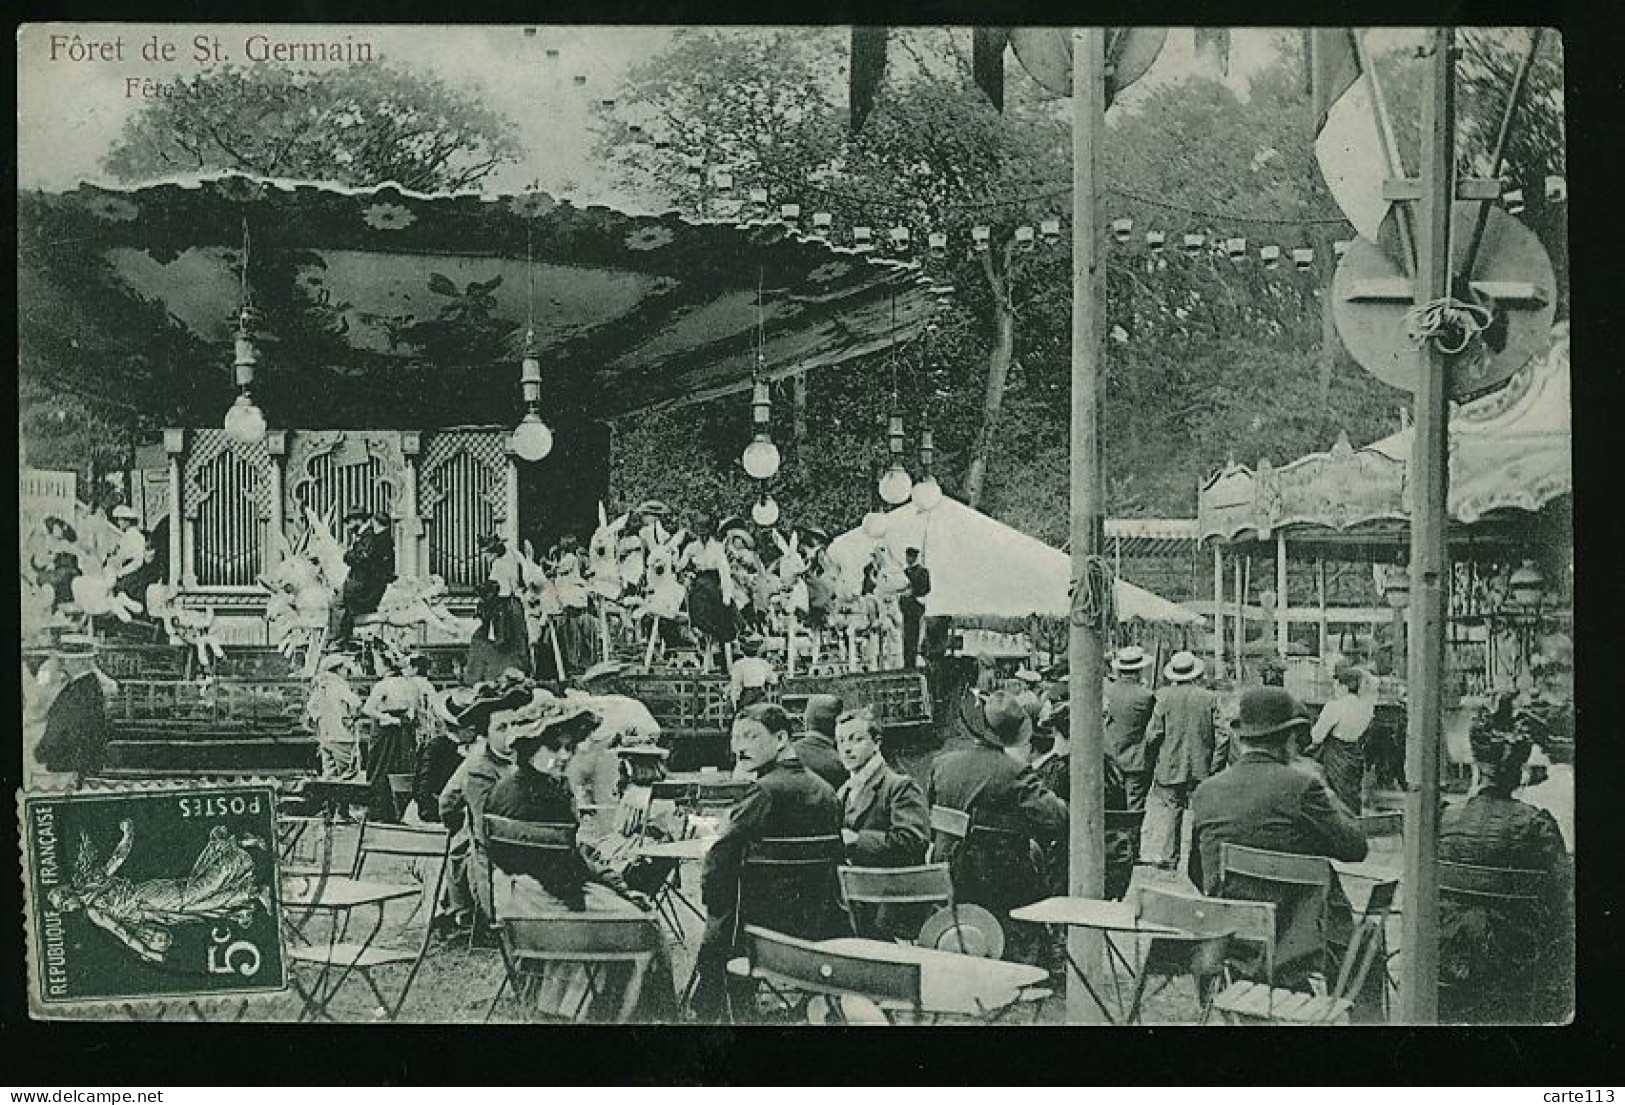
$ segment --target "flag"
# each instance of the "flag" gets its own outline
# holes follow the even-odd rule
[[[996,112],[1002,112],[1004,97],[1004,78],[1003,55],[1009,39],[1009,29],[996,27],[976,27],[973,33],[973,72],[975,83],[987,96]]]
[[[1221,77],[1229,74],[1230,33],[1229,28],[1199,27],[1194,29],[1194,42],[1195,54],[1199,60],[1206,59]]]
[[[1023,67],[1038,84],[1054,95],[1068,97],[1071,93],[1071,28],[1017,28],[1010,31],[1010,43]],[[1106,34],[1106,58],[1111,69],[1106,82],[1105,100],[1108,107],[1117,94],[1145,74],[1159,54],[1167,35],[1167,28],[1108,28]]]
[[[1355,37],[1359,32],[1351,28],[1317,28],[1312,31],[1309,64],[1315,125],[1314,152],[1329,191],[1352,225],[1366,240],[1375,242],[1390,205],[1382,196],[1383,181],[1399,168],[1390,162],[1389,150],[1379,123],[1372,74],[1365,73]]]
[[[888,32],[886,27],[854,27],[851,32],[849,94],[852,132],[858,131],[870,113],[885,71]]]

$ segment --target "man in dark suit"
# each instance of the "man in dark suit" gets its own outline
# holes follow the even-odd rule
[[[880,750],[881,733],[870,708],[844,712],[837,722],[836,737],[840,758],[852,775],[836,792],[844,804],[842,837],[848,863],[861,867],[904,867],[922,864],[929,841],[929,817],[924,792],[916,781],[886,764]],[[930,911],[930,906],[883,905],[871,916],[858,916],[857,910],[874,908],[852,904],[854,927],[864,934],[877,932],[913,940]]]
[[[910,670],[916,667],[921,631],[925,608],[924,600],[931,590],[930,572],[919,562],[920,550],[911,547],[905,550],[905,572],[910,590],[899,599],[903,625],[903,667]]]
[[[1126,794],[1125,810],[1144,810],[1154,763],[1147,760],[1146,735],[1156,702],[1156,696],[1143,684],[1143,674],[1151,664],[1151,659],[1140,646],[1129,646],[1117,651],[1112,663],[1114,679],[1106,684],[1104,695],[1104,740],[1107,756],[1121,771]]]
[[[996,690],[983,705],[980,718],[964,718],[974,744],[942,755],[933,763],[927,791],[928,804],[961,811],[969,815],[970,830],[962,842],[940,833],[937,841],[952,868],[957,902],[982,905],[999,917],[1008,934],[1006,958],[1030,960],[1037,953],[1041,929],[1009,923],[1008,910],[1049,896],[1041,856],[1066,835],[1067,806],[1044,787],[1029,765],[1033,759],[1031,719],[1013,694]]]
[[[793,744],[795,754],[804,767],[829,783],[832,788],[839,788],[848,779],[848,771],[837,751],[835,735],[837,718],[842,714],[843,704],[839,697],[827,694],[813,694],[808,697],[804,715],[804,732],[797,737]]]
[[[1357,818],[1331,793],[1314,762],[1291,757],[1288,745],[1308,722],[1293,698],[1284,688],[1254,687],[1243,692],[1231,734],[1243,749],[1239,761],[1198,785],[1192,799],[1193,838],[1188,868],[1191,881],[1207,895],[1219,895],[1224,888],[1220,845],[1228,843],[1279,852],[1358,862],[1367,855],[1367,843]],[[1346,946],[1352,929],[1351,909],[1338,880],[1333,878],[1328,906],[1328,943]],[[1287,977],[1293,964],[1277,963],[1278,977]],[[1290,919],[1280,918],[1277,925],[1291,925]]]
[[[1216,731],[1219,721],[1219,702],[1217,696],[1198,682],[1206,667],[1201,659],[1188,651],[1177,651],[1162,671],[1167,685],[1158,692],[1145,738],[1146,763],[1152,766],[1152,794],[1156,801],[1149,804],[1144,844],[1149,853],[1142,859],[1166,870],[1177,869],[1181,853],[1184,815],[1195,787],[1216,770]]]
[[[745,856],[750,845],[765,838],[806,837],[839,837],[842,821],[841,805],[830,785],[802,765],[792,745],[792,721],[777,704],[761,703],[741,709],[734,721],[730,744],[740,769],[753,781],[731,811],[703,863],[701,893],[707,916],[706,929],[697,955],[695,988],[691,1000],[695,1016],[704,1022],[720,1019],[727,987],[726,961],[739,953],[745,924],[755,924],[803,938],[820,939],[835,935],[840,926],[834,882],[812,894],[806,886],[768,888],[762,893],[746,893],[743,876]],[[749,993],[749,986],[741,988],[740,998]]]
[[[39,769],[58,777],[49,781],[51,787],[75,788],[87,777],[99,773],[105,764],[108,733],[106,694],[117,686],[96,667],[97,644],[92,637],[64,637],[50,654],[62,670],[62,685],[46,712],[43,732],[33,752]],[[29,765],[31,777],[43,778],[34,765]]]
[[[387,587],[395,578],[395,550],[390,530],[390,518],[384,511],[366,512],[356,511],[346,521],[360,521],[360,526],[352,538],[344,557],[349,573],[330,616],[329,635],[331,642],[342,642],[350,638],[357,617],[376,611]]]

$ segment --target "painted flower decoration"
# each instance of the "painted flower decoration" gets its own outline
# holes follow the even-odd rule
[[[227,176],[216,182],[215,186],[221,196],[229,201],[242,203],[256,201],[264,195],[265,187],[263,183],[240,176]]]
[[[376,230],[390,231],[404,229],[416,221],[416,215],[406,207],[396,204],[380,203],[368,207],[362,214],[368,226]]]
[[[661,248],[671,243],[675,237],[672,231],[662,226],[648,226],[637,229],[626,237],[624,244],[629,250],[648,251]]]
[[[829,262],[815,268],[808,273],[807,278],[811,283],[826,284],[841,278],[850,272],[850,266],[842,262]]]
[[[126,222],[134,220],[140,211],[135,203],[121,196],[106,194],[91,197],[84,205],[88,211],[99,218],[113,222]]]
[[[510,211],[520,218],[539,218],[551,212],[558,204],[550,195],[538,192],[528,192],[511,198],[508,204]]]

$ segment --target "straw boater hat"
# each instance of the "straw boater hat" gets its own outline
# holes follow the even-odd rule
[[[1022,667],[1015,674],[1015,678],[1023,683],[1031,685],[1036,685],[1042,682],[1043,678],[1038,672],[1028,668]]]
[[[139,521],[141,516],[136,510],[126,504],[120,504],[112,510],[111,515],[114,520],[128,519],[134,521]]]
[[[1004,933],[996,917],[983,907],[968,903],[943,907],[929,917],[923,925],[917,941],[919,947],[993,959],[1001,959],[1004,948]]]
[[[1111,661],[1114,672],[1123,673],[1142,670],[1151,664],[1151,658],[1141,646],[1131,645],[1118,650]]]
[[[1182,650],[1174,654],[1163,670],[1163,676],[1169,683],[1181,683],[1193,681],[1201,676],[1206,668],[1204,662],[1192,652]]]
[[[1234,734],[1244,740],[1259,740],[1279,736],[1283,737],[1309,724],[1309,720],[1294,697],[1283,688],[1268,685],[1247,688],[1240,697],[1238,716],[1230,725]]]

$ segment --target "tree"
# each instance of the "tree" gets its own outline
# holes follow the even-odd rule
[[[520,152],[511,121],[483,105],[476,97],[414,70],[381,64],[352,65],[315,72],[264,63],[246,67],[228,65],[179,80],[171,95],[146,102],[126,123],[122,134],[104,158],[104,167],[121,181],[141,181],[183,173],[234,170],[265,177],[331,181],[360,188],[390,182],[421,192],[456,191],[476,186],[502,164],[519,160]]]
[[[894,36],[902,51],[863,131],[849,134],[843,85],[829,76],[844,69],[845,35],[799,29],[764,34],[691,32],[628,76],[626,100],[604,124],[601,146],[632,182],[661,187],[685,210],[716,215],[717,201],[702,167],[725,166],[741,181],[767,185],[776,194],[831,215],[836,227],[870,226],[881,249],[891,225],[905,225],[920,245],[934,232],[948,233],[951,253],[932,262],[933,273],[959,289],[960,310],[984,329],[981,419],[964,463],[962,496],[974,505],[981,497],[1017,343],[1020,281],[1044,267],[1042,258],[1020,255],[1010,235],[1015,226],[1060,210],[1062,196],[1024,205],[1010,202],[1033,193],[1033,180],[1065,177],[1065,129],[1056,111],[1034,100],[1031,85],[1018,85],[1001,118],[972,82],[969,62],[948,33],[918,32]],[[969,252],[972,226],[990,226],[990,249]]]

